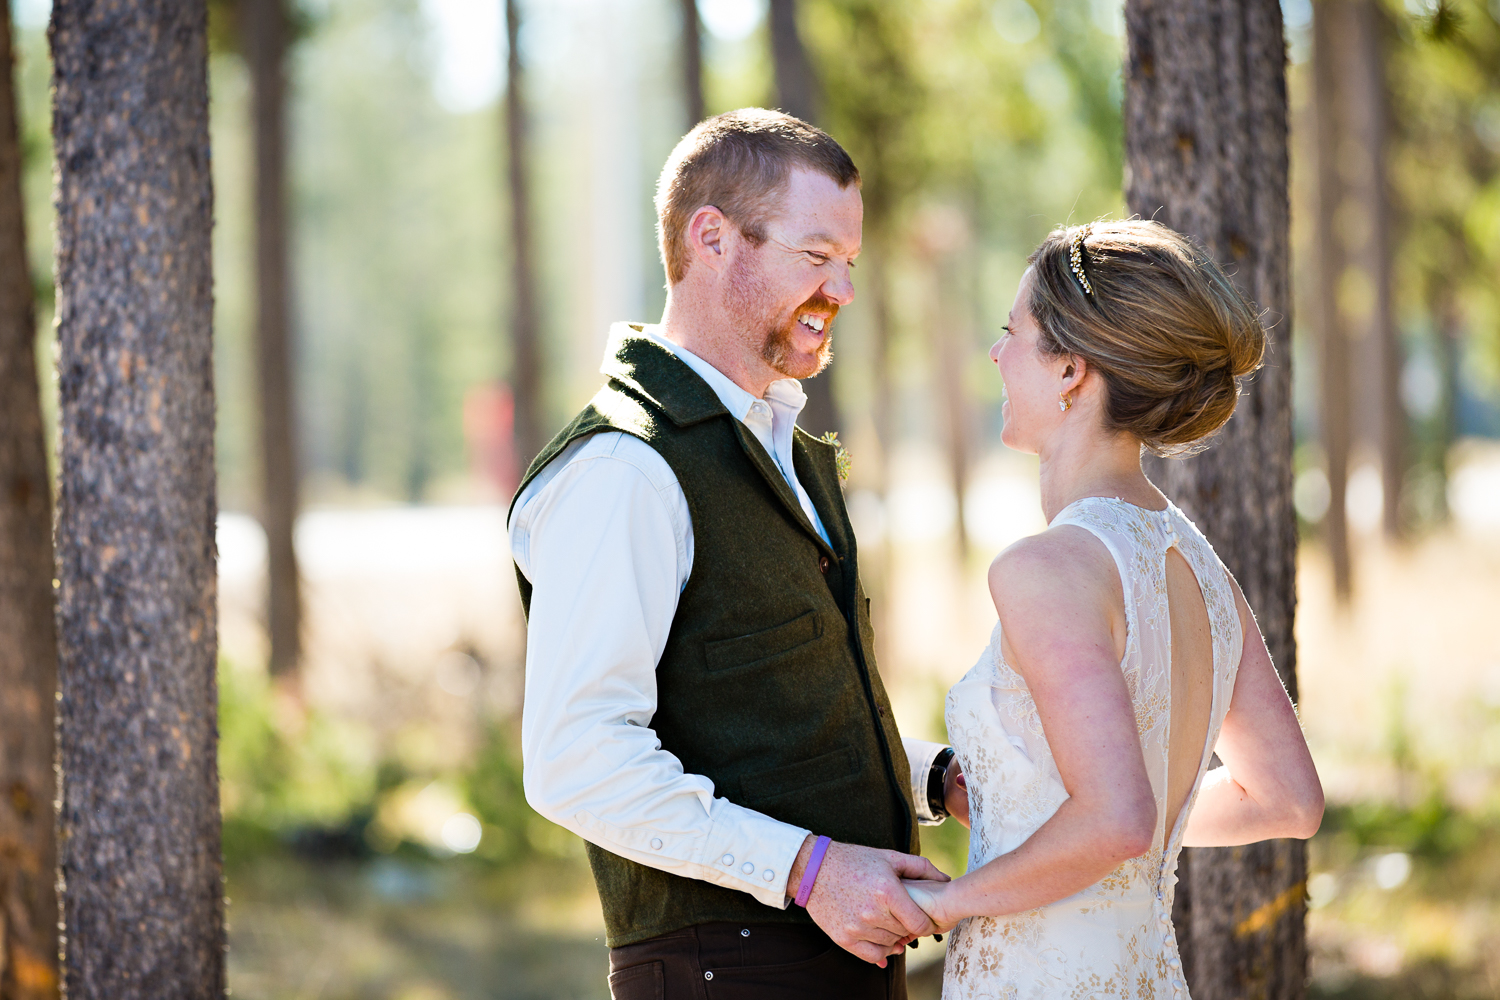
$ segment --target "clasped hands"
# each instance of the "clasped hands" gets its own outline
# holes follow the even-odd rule
[[[841,948],[884,969],[888,957],[902,953],[905,947],[920,937],[946,932],[957,921],[942,915],[943,886],[951,880],[924,857],[836,842],[829,846],[806,906],[810,916]],[[969,819],[966,782],[955,763],[945,776],[944,798],[949,814],[967,828]],[[794,887],[800,882],[815,839],[809,835],[800,852],[788,885]]]
[[[884,969],[888,956],[899,954],[915,939],[941,931],[908,892],[907,885],[938,885],[949,878],[924,857],[834,841],[828,848],[806,905],[812,919],[836,944],[860,958]],[[789,886],[799,881],[814,840],[809,836],[793,870]]]

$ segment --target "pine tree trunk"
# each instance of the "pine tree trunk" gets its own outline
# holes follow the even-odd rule
[[[780,110],[810,123],[816,123],[819,117],[817,82],[797,24],[798,0],[769,0],[769,27],[777,102]]]
[[[1351,381],[1348,332],[1337,298],[1347,256],[1335,230],[1339,207],[1345,195],[1338,165],[1341,126],[1340,71],[1343,64],[1341,42],[1348,28],[1347,0],[1322,0],[1314,6],[1313,109],[1316,156],[1316,275],[1310,295],[1319,342],[1320,388],[1319,415],[1329,489],[1329,504],[1322,528],[1329,550],[1336,599],[1342,602],[1350,599],[1352,574],[1347,515],[1347,488],[1351,435]]]
[[[0,2],[0,793],[0,1000],[47,1000],[58,995],[54,823],[54,709],[57,680],[52,581],[51,501],[34,347],[36,334],[32,287],[26,251],[19,140],[9,4]]]
[[[1389,540],[1398,540],[1402,535],[1401,496],[1406,469],[1406,414],[1400,394],[1402,355],[1392,311],[1391,204],[1386,165],[1389,108],[1388,85],[1385,76],[1385,49],[1389,27],[1385,13],[1374,0],[1333,0],[1346,4],[1348,113],[1344,119],[1353,142],[1346,145],[1358,160],[1348,166],[1356,178],[1354,194],[1360,222],[1357,232],[1345,233],[1349,253],[1367,277],[1368,301],[1360,304],[1360,353],[1369,360],[1363,371],[1365,392],[1359,394],[1369,401],[1366,421],[1381,468],[1383,492],[1383,531]]]
[[[286,94],[285,67],[288,27],[283,0],[243,0],[240,10],[246,60],[251,81],[255,208],[256,326],[262,479],[261,518],[268,541],[268,618],[270,641],[270,670],[273,676],[295,676],[301,653],[301,614],[300,575],[293,542],[299,491],[290,320],[290,282],[286,171]]]
[[[812,124],[817,124],[820,117],[818,84],[797,24],[797,0],[770,0],[769,21],[771,48],[778,107],[787,113]],[[808,432],[817,435],[842,429],[841,418],[834,393],[835,369],[832,365],[819,376],[802,382],[808,400],[798,422]]]
[[[204,1000],[224,993],[224,933],[216,754],[216,580],[211,248],[212,198],[209,149],[205,5],[200,0],[55,0],[52,16],[61,461],[57,537],[59,654],[60,874],[64,884],[64,982],[72,1000]]]
[[[894,563],[895,549],[890,515],[896,435],[894,423],[895,395],[891,365],[894,328],[890,292],[888,240],[884,238],[884,227],[878,224],[870,228],[861,262],[870,317],[872,392],[870,411],[879,448],[879,475],[875,485],[885,513],[885,524],[877,545],[861,540],[861,574],[869,599],[878,662],[895,663],[892,643],[895,630],[895,617],[891,609],[891,597],[894,592]]]
[[[1291,496],[1290,323],[1285,52],[1281,12],[1276,0],[1127,0],[1126,141],[1128,208],[1194,237],[1221,262],[1265,313],[1271,341],[1265,369],[1255,376],[1235,415],[1210,450],[1189,460],[1152,463],[1152,476],[1206,533],[1254,606],[1279,672],[1295,698],[1294,610],[1296,533]],[[1190,850],[1176,914],[1190,988],[1196,1000],[1247,997],[1300,997],[1305,993],[1305,845],[1298,841],[1270,841],[1241,848]]]
[[[681,15],[681,33],[680,46],[684,101],[688,129],[697,125],[705,116],[705,106],[702,75],[701,21],[696,0],[679,0]]]
[[[536,287],[537,281],[533,258],[529,171],[529,140],[525,95],[525,77],[518,44],[520,24],[517,0],[505,0],[507,39],[507,86],[505,106],[508,159],[508,184],[512,254],[511,291],[511,377],[515,408],[516,456],[523,471],[546,442],[544,394]]]

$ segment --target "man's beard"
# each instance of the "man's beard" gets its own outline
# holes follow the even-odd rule
[[[818,292],[779,324],[773,320],[769,323],[761,351],[762,357],[772,369],[787,377],[802,379],[814,377],[823,371],[831,361],[832,322],[839,307]],[[824,318],[823,338],[813,358],[810,369],[807,363],[796,360],[793,340],[798,322],[797,317],[808,312],[814,312]]]
[[[786,377],[801,379],[813,377],[823,371],[831,361],[831,328],[839,305],[818,292],[789,313],[779,314],[756,260],[749,254],[731,275],[726,304],[733,315],[742,318],[746,328],[765,330],[760,355],[773,370]],[[824,318],[823,340],[810,361],[799,355],[794,346],[798,317],[810,312]]]

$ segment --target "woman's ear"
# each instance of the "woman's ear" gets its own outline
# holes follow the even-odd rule
[[[692,255],[713,270],[719,270],[723,264],[725,247],[723,242],[727,228],[727,220],[715,206],[707,205],[699,208],[690,219],[686,235]]]
[[[1061,372],[1062,380],[1060,388],[1064,394],[1075,390],[1080,386],[1089,370],[1087,362],[1084,358],[1076,355],[1066,355],[1065,364]]]

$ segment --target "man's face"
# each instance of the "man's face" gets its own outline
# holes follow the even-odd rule
[[[820,173],[799,169],[793,171],[776,213],[767,225],[768,240],[758,248],[741,239],[740,250],[729,272],[724,306],[770,368],[785,377],[806,378],[819,374],[831,357],[831,326],[839,308],[853,300],[851,270],[860,251],[863,203],[857,187],[840,188],[836,181]]]

